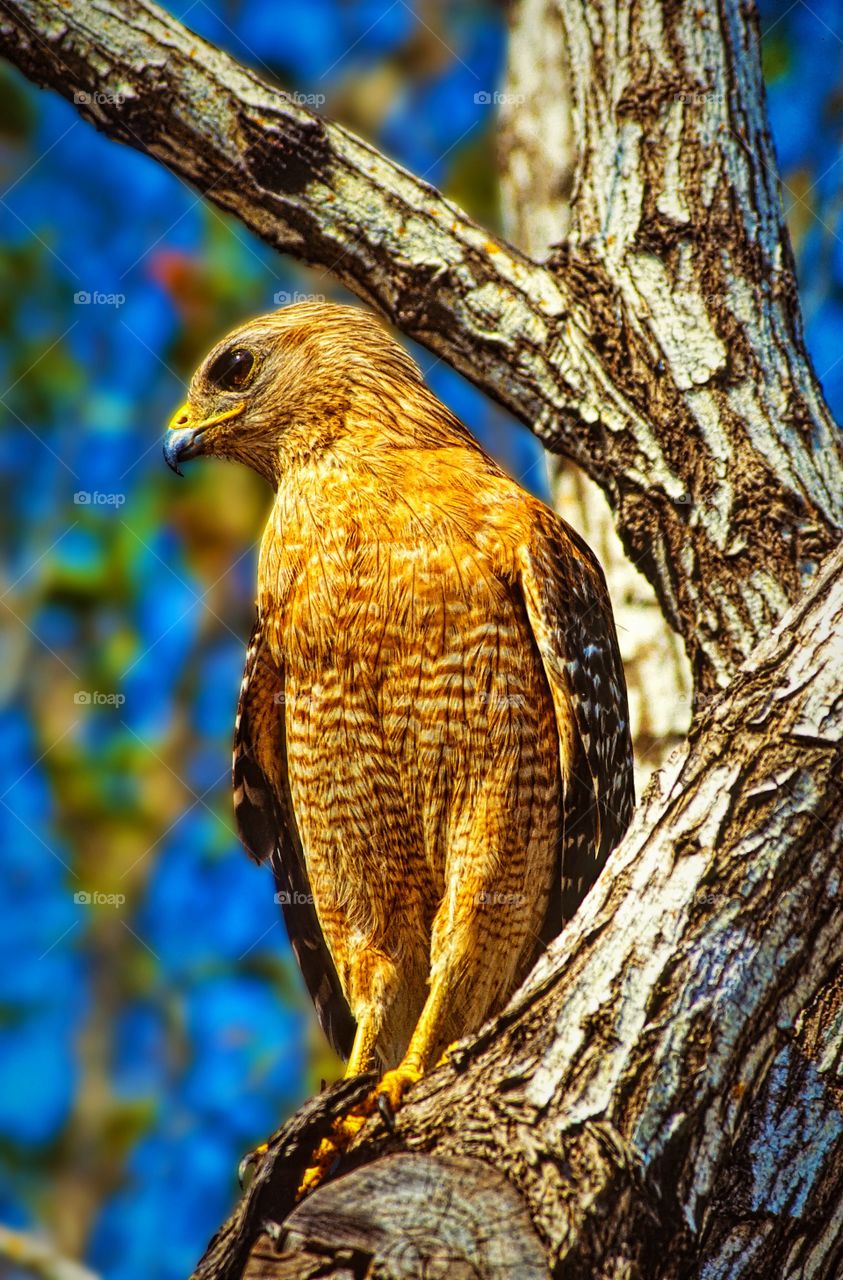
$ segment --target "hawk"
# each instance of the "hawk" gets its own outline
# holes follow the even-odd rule
[[[604,576],[588,545],[559,516],[511,480],[426,385],[414,361],[369,312],[353,307],[302,302],[245,324],[212,348],[191,381],[187,402],[171,421],[164,454],[171,467],[203,454],[239,461],[257,471],[276,492],[259,553],[257,609],[236,716],[233,773],[236,820],[247,851],[273,868],[290,940],[325,1033],[351,1073],[388,1072],[378,1088],[394,1101],[457,1039],[474,1031],[504,1004],[579,903],[628,825],[634,803],[632,757],[624,676]]]

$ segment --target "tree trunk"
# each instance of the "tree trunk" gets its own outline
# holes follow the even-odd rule
[[[510,241],[536,261],[544,261],[569,230],[577,155],[571,114],[572,92],[563,19],[554,0],[522,0],[511,9],[506,86],[501,96],[498,141],[504,229]],[[612,601],[626,677],[635,760],[636,790],[640,795],[651,775],[686,736],[691,718],[692,688],[689,667],[681,640],[667,623],[652,587],[624,552],[605,493],[574,463],[558,454],[547,454],[555,508],[582,533],[599,558],[606,575]]]
[[[155,156],[276,246],[328,269],[407,332],[450,361],[589,474],[607,496],[621,542],[685,644],[696,683],[691,736],[649,788],[631,829],[582,907],[505,1012],[413,1091],[391,1133],[376,1119],[361,1132],[338,1177],[293,1210],[293,1187],[316,1138],[358,1086],[342,1084],[313,1101],[273,1140],[248,1193],[199,1266],[202,1277],[385,1276],[804,1277],[838,1280],[843,1271],[843,937],[837,919],[840,899],[843,576],[841,446],[807,357],[766,121],[754,12],[736,0],[555,0],[521,0],[551,33],[533,67],[564,136],[542,176],[530,170],[548,149],[511,125],[507,185],[512,232],[538,256],[537,239],[555,242],[544,264],[495,238],[432,189],[341,128],[310,114],[146,1],[6,0],[0,15],[2,50],[38,82],[88,99],[80,109],[108,133]],[[513,52],[513,71],[530,66],[529,42]]]

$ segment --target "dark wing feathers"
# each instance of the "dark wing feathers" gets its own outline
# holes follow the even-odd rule
[[[272,658],[263,637],[259,616],[250,640],[236,717],[233,762],[234,809],[240,836],[248,852],[258,862],[270,862],[289,938],[324,1032],[336,1052],[348,1059],[356,1026],[343,992],[316,914],[291,801],[287,776],[284,674]]]
[[[601,568],[585,542],[554,513],[538,505],[531,545],[522,551],[520,581],[529,618],[552,693],[560,739],[562,772],[565,785],[562,911],[564,919],[571,917],[627,828],[634,806],[632,751],[625,680],[608,593]]]

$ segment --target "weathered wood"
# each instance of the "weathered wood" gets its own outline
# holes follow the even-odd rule
[[[392,1155],[323,1186],[281,1223],[272,1223],[253,1248],[243,1280],[305,1279],[319,1265],[318,1276],[377,1276],[384,1280],[411,1280],[422,1275],[430,1280],[471,1280],[479,1275],[494,1280],[549,1280],[544,1250],[534,1231],[522,1200],[503,1176],[485,1164],[465,1159],[411,1155]]]
[[[655,586],[668,619],[685,637],[698,687],[726,683],[740,658],[762,637],[817,563],[811,511],[824,489],[840,519],[840,436],[828,413],[804,346],[799,305],[764,100],[757,15],[753,5],[727,0],[663,4],[637,0],[568,0],[551,6],[561,19],[568,61],[577,69],[569,78],[575,161],[568,235],[549,260],[582,308],[590,343],[569,353],[600,382],[606,371],[605,396],[620,397],[639,418],[640,482],[621,486],[618,528],[630,556]],[[789,516],[765,503],[770,484],[802,496]],[[778,549],[762,563],[748,545],[768,540]],[[691,642],[678,617],[694,622]],[[666,553],[669,561],[659,569],[652,561]],[[713,580],[715,601],[704,601]]]
[[[498,134],[498,160],[506,237],[536,261],[544,261],[569,230],[578,153],[571,114],[570,68],[562,12],[554,0],[520,0],[511,7],[506,79],[501,97]],[[554,507],[581,533],[598,556],[606,576],[614,611],[626,678],[635,758],[636,792],[640,795],[653,772],[686,736],[691,719],[693,696],[690,670],[680,637],[669,627],[652,587],[623,549],[605,493],[573,461],[559,454],[547,455]]]

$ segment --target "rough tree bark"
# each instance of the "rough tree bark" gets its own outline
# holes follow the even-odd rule
[[[507,75],[500,101],[498,131],[499,174],[505,235],[535,261],[544,261],[569,230],[577,155],[571,108],[571,75],[563,19],[555,0],[522,0],[510,10]],[[626,676],[635,757],[637,790],[640,795],[652,772],[663,764],[672,749],[686,737],[691,717],[692,689],[689,667],[681,640],[665,620],[654,591],[623,549],[606,495],[575,463],[559,454],[546,455],[555,508],[581,532],[600,558],[610,589]]]
[[[235,1218],[223,1227],[199,1270],[204,1277],[382,1276],[813,1277],[835,1280],[843,1273],[843,935],[837,921],[840,904],[843,562],[839,544],[843,491],[840,441],[807,358],[765,114],[755,13],[739,0],[558,0],[554,7],[560,91],[570,95],[570,199],[554,250],[542,265],[475,225],[455,206],[340,127],[318,119],[144,0],[2,0],[1,49],[31,77],[67,95],[88,94],[81,110],[109,134],[150,153],[276,246],[324,267],[515,412],[547,444],[577,462],[606,492],[623,546],[648,579],[692,661],[696,715],[689,739],[649,789],[631,830],[580,911],[505,1013],[414,1091],[390,1134],[374,1119],[346,1159],[347,1172],[292,1210],[292,1187],[315,1137],[349,1096],[348,1085],[324,1093],[274,1139]]]

